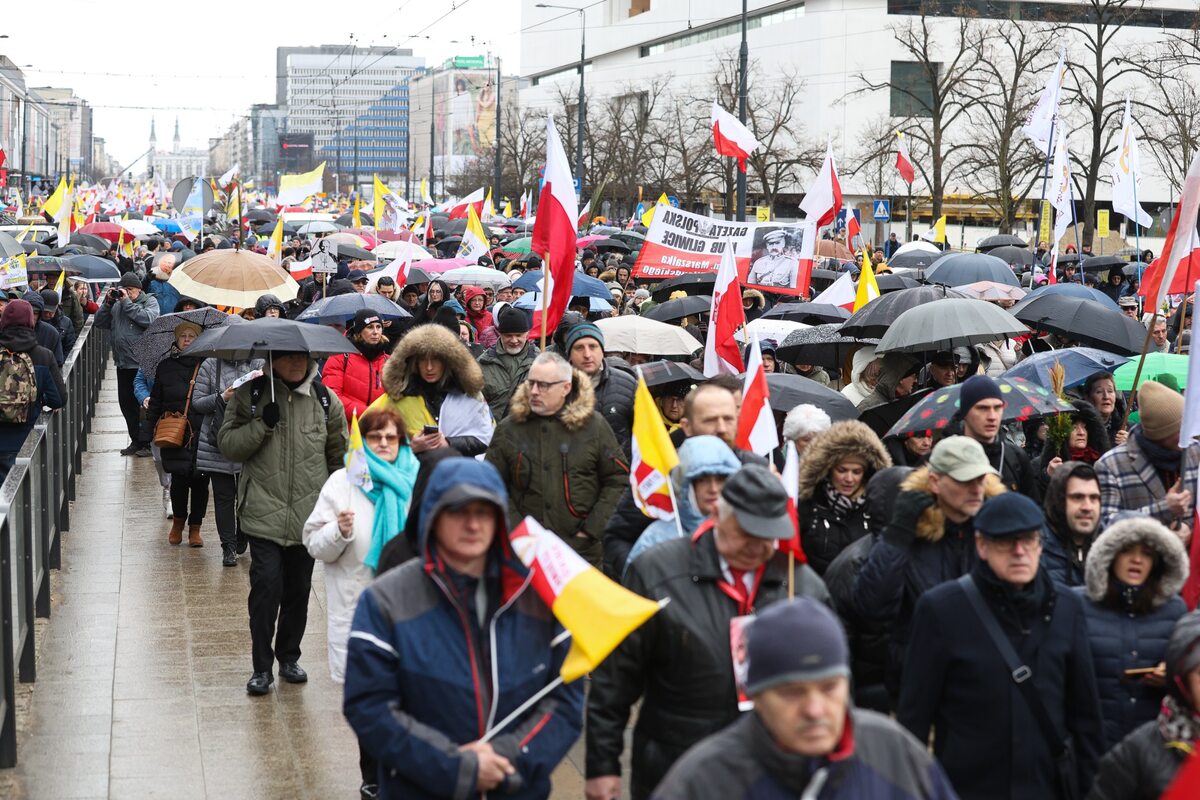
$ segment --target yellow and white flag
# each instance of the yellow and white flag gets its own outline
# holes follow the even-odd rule
[[[277,200],[279,205],[286,206],[303,204],[310,197],[322,191],[323,173],[327,162],[323,162],[310,172],[294,175],[281,175]]]
[[[60,222],[62,218],[71,208],[71,204],[68,200],[69,193],[67,183],[65,177],[61,177],[59,182],[55,190],[46,200],[43,206],[43,211],[51,216],[56,222]]]
[[[864,248],[863,253],[863,263],[857,286],[855,302],[852,311],[856,312],[881,295],[868,251]]]
[[[279,218],[276,222],[274,230],[269,241],[268,251],[267,255],[272,258],[278,264],[282,262],[283,224],[283,220]]]
[[[467,223],[456,257],[476,261],[481,257],[487,255],[489,251],[487,235],[477,214],[474,205],[468,205],[468,212]]]
[[[653,400],[643,376],[639,374],[639,378],[634,400],[632,430],[632,456],[629,473],[632,496],[639,509],[647,516],[659,519],[672,519],[676,512],[675,501],[670,485],[670,473],[679,463],[676,450],[667,431],[661,415]]]

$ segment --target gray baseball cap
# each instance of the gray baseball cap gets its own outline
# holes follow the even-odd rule
[[[781,481],[765,467],[753,464],[744,466],[726,481],[721,496],[731,507],[740,526],[746,534],[765,539],[791,539],[796,533],[788,510],[788,497]]]
[[[971,481],[988,474],[999,476],[999,472],[992,467],[980,443],[974,439],[966,436],[950,436],[940,441],[932,450],[929,460],[929,466],[932,472],[941,475],[945,475],[959,482]]]

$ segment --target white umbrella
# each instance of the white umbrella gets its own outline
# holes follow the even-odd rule
[[[410,243],[402,241],[389,241],[380,243],[372,252],[380,259],[394,259],[403,258]],[[415,243],[411,243],[411,261],[423,260],[433,258],[424,248]]]
[[[315,220],[306,223],[300,226],[297,232],[300,235],[307,235],[325,233],[332,233],[340,230],[333,222],[322,220]]]
[[[791,332],[812,327],[806,324],[782,319],[761,317],[749,323],[743,330],[735,333],[735,339],[740,342],[748,342],[747,335],[752,335],[760,341],[771,339],[780,345]]]
[[[144,237],[157,236],[161,235],[161,231],[155,226],[149,222],[143,219],[130,219],[117,221],[118,225],[123,228],[133,236],[138,237]]]
[[[702,343],[680,326],[660,322],[636,315],[625,315],[600,319],[595,323],[604,335],[606,352],[623,352],[662,356],[689,356],[703,347]]]
[[[935,245],[925,241],[914,241],[902,244],[892,256],[913,252],[942,253],[941,249]]]
[[[441,274],[441,278],[452,285],[467,285],[497,289],[512,285],[507,274],[491,268],[479,266],[468,266],[449,270]]]

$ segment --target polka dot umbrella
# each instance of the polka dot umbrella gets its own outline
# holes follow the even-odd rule
[[[907,437],[917,434],[933,433],[945,429],[959,410],[959,394],[962,386],[958,384],[933,391],[906,412],[888,431],[886,436]],[[1005,403],[1002,422],[1018,421],[1075,410],[1071,404],[1058,398],[1052,391],[1021,378],[1013,377],[1001,377],[996,379]]]

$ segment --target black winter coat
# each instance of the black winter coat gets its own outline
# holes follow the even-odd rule
[[[152,441],[155,427],[160,417],[167,412],[183,413],[192,389],[193,376],[202,360],[177,354],[164,359],[157,368],[144,423],[143,435],[146,441]],[[192,405],[188,408],[189,437],[181,448],[161,448],[163,469],[169,473],[187,475],[195,468],[197,447],[204,416]]]
[[[613,359],[607,359],[598,379],[592,379],[595,393],[595,409],[607,421],[627,458],[631,455],[632,420],[634,399],[637,387],[637,380],[629,371],[614,365]]]
[[[1086,800],[1157,800],[1171,783],[1187,755],[1180,742],[1170,743],[1164,740],[1156,720],[1143,724],[1106,754],[1100,761],[1095,781]]]
[[[835,558],[848,547],[870,533],[864,505],[857,505],[843,516],[829,504],[823,494],[819,494],[808,500],[802,501],[798,510],[798,515],[801,522],[801,543],[809,565],[819,574],[823,576]]]
[[[935,731],[935,753],[960,796],[964,798],[1015,800],[1057,797],[1055,761],[1051,747],[960,584],[956,580],[931,589],[918,603],[913,619],[896,719],[923,742]],[[1009,615],[1000,612],[994,594],[981,584],[979,589],[1021,658],[1032,670],[1031,680],[1061,739],[1070,736],[1077,758],[1079,787],[1082,794],[1090,787],[1103,746],[1097,693],[1084,613],[1080,599],[1073,593],[1055,589],[1049,578],[1039,571],[1038,579],[1044,581],[1045,598],[1026,636],[1009,625]]]
[[[711,528],[698,536],[671,540],[648,550],[629,566],[625,581],[627,588],[654,600],[671,597],[671,602],[623,641],[593,674],[587,709],[587,776],[618,775],[630,709],[639,698],[644,698],[633,734],[631,796],[636,800],[646,798],[677,759],[691,746],[736,720],[739,716],[730,649],[730,620],[738,615],[738,605],[716,586],[722,574]],[[778,552],[766,567],[754,605],[755,612],[787,596],[787,556]],[[796,594],[830,603],[824,582],[804,564],[796,568]]]

